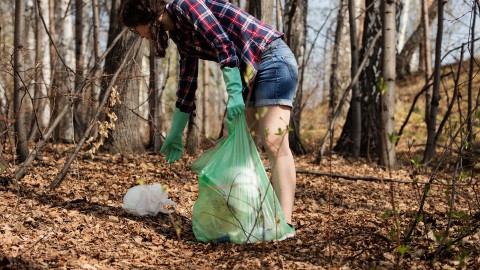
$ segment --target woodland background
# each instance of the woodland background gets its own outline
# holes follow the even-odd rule
[[[227,97],[218,65],[211,62],[201,62],[196,116],[191,118],[185,134],[186,152],[181,161],[167,165],[159,150],[168,131],[175,100],[178,55],[173,42],[165,59],[151,58],[149,43],[124,28],[118,16],[122,1],[80,0],[1,0],[0,5],[0,165],[1,169],[0,202],[0,267],[9,269],[26,268],[87,268],[91,269],[160,268],[340,268],[480,268],[480,202],[478,177],[480,114],[478,110],[480,90],[479,67],[479,1],[380,0],[292,0],[232,1],[252,14],[282,31],[299,64],[300,77],[290,124],[289,140],[297,163],[297,197],[294,216],[298,236],[282,242],[247,245],[209,244],[197,243],[191,231],[191,210],[198,191],[197,178],[188,165],[219,137]],[[168,185],[170,197],[178,204],[176,214],[138,219],[125,213],[121,208],[123,193],[135,184],[157,182]]]

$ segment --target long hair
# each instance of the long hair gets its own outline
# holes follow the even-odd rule
[[[127,0],[122,7],[121,16],[125,26],[131,28],[141,25],[148,25],[149,27],[150,38],[155,47],[155,56],[161,58],[165,57],[169,38],[167,33],[158,19],[165,12],[165,8],[168,1],[164,0]]]

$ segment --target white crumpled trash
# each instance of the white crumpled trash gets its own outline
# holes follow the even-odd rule
[[[163,189],[161,184],[156,183],[152,185],[140,185],[130,188],[124,196],[123,207],[126,212],[138,216],[147,216],[145,215],[156,216],[160,212],[167,214],[174,212],[174,210],[167,210],[163,207],[170,206],[174,206],[177,204],[169,199],[167,191]]]

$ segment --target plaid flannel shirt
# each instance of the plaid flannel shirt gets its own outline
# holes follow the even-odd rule
[[[277,31],[236,6],[222,0],[174,0],[167,4],[166,10],[174,22],[174,29],[169,32],[170,38],[176,43],[180,56],[180,71],[178,85],[176,107],[185,112],[192,112],[195,108],[195,93],[197,89],[198,59],[210,60],[218,62],[221,68],[226,67],[239,67],[244,85],[244,91],[252,85],[257,72],[262,52],[268,44],[276,38],[283,37],[283,33]]]

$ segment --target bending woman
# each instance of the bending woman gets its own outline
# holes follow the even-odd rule
[[[176,106],[173,114],[172,127],[161,149],[169,163],[179,159],[183,151],[183,132],[190,115],[195,109],[195,93],[197,89],[198,59],[217,61],[220,65],[228,94],[227,109],[227,117],[232,118],[245,111],[248,125],[256,130],[268,155],[272,170],[273,186],[285,216],[287,223],[291,224],[296,182],[295,164],[288,142],[288,125],[298,77],[297,63],[293,54],[283,40],[283,33],[279,32],[236,6],[222,0],[174,0],[169,2],[164,0],[126,0],[122,10],[122,17],[124,24],[141,37],[154,41],[157,58],[165,56],[169,37],[176,44],[180,57],[180,71],[178,83]],[[260,118],[256,122],[256,112]]]

